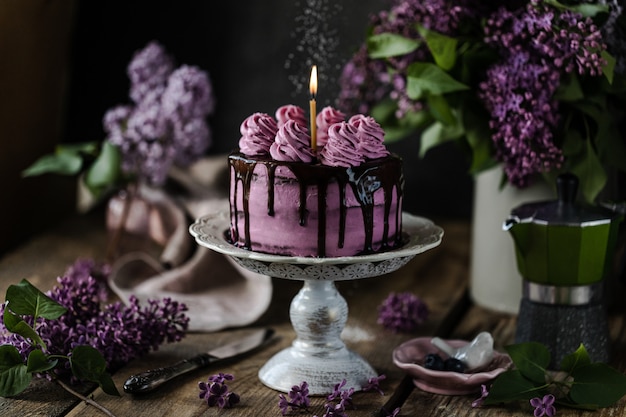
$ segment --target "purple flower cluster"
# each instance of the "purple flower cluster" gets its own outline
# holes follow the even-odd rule
[[[530,404],[535,408],[534,413],[533,413],[535,417],[545,417],[543,416],[551,417],[556,414],[556,409],[554,406],[555,398],[553,394],[548,394],[541,398],[537,397],[530,400]]]
[[[347,382],[344,378],[342,381],[334,386],[333,392],[329,394],[324,405],[324,414],[320,417],[347,417],[346,410],[349,408],[354,410],[354,406],[352,396],[355,392],[354,388],[343,389]]]
[[[38,319],[37,331],[48,347],[48,354],[68,355],[75,346],[88,345],[98,350],[106,360],[109,369],[117,369],[131,360],[158,348],[165,342],[176,342],[182,339],[188,326],[189,319],[184,313],[188,307],[166,297],[161,301],[150,300],[147,306],[141,307],[137,299],[132,297],[129,305],[125,306],[119,302],[102,306],[102,287],[93,277],[86,275],[88,265],[93,265],[100,274],[108,268],[86,260],[80,260],[68,269],[69,275],[57,279],[59,284],[46,294],[67,309],[67,313],[55,320]],[[8,332],[0,322],[0,344],[10,344],[16,346],[25,358],[33,347],[19,335]],[[24,317],[25,321],[32,325],[32,318]]]
[[[396,117],[400,119],[407,113],[416,112],[424,108],[424,103],[410,99],[406,92],[406,69],[412,62],[430,60],[430,53],[425,45],[408,54],[391,58],[385,61],[370,58],[364,44],[343,68],[340,78],[341,90],[338,99],[337,107],[348,114],[362,113],[367,114],[373,105],[388,97],[395,101],[398,107]],[[443,34],[452,35],[456,34],[460,23],[474,14],[473,10],[465,6],[464,2],[450,2],[446,0],[413,0],[401,1],[395,0],[390,10],[385,10],[371,17],[372,34],[395,33],[411,39],[421,40],[416,27],[416,23],[426,28]]]
[[[134,104],[114,107],[105,114],[103,122],[108,141],[120,148],[122,155],[122,169],[126,174],[156,185],[163,184],[172,165],[186,166],[204,154],[210,144],[211,134],[206,118],[213,113],[215,105],[212,86],[207,73],[194,66],[183,65],[176,69],[173,58],[169,56],[160,44],[153,41],[142,50],[136,53],[128,67],[128,75],[131,83],[129,95]]]
[[[347,417],[346,410],[355,408],[352,397],[355,391],[354,388],[344,389],[347,382],[345,378],[341,382],[334,385],[333,390],[327,397],[324,406],[324,414],[320,417]],[[299,385],[294,385],[289,392],[287,397],[283,394],[279,394],[279,401],[278,405],[281,411],[282,415],[286,415],[289,411],[307,411],[310,405],[308,383],[304,381]],[[368,380],[367,384],[363,387],[363,391],[376,391],[383,395],[384,394],[380,387],[379,383],[387,377],[384,374],[377,377],[373,377]],[[390,416],[394,417],[398,415],[400,409],[396,408]]]
[[[199,398],[204,399],[209,407],[214,406],[221,408],[230,408],[240,402],[240,397],[235,393],[230,391],[225,381],[230,381],[234,380],[234,376],[231,374],[220,373],[209,377],[207,382],[199,382],[198,386],[200,390]]]
[[[412,100],[407,93],[407,70],[413,62],[433,63],[434,59],[419,32],[420,27],[458,40],[454,67],[444,69],[451,78],[471,87],[461,92],[453,92],[442,96],[457,122],[453,128],[470,131],[490,128],[492,142],[480,149],[493,148],[492,158],[503,165],[508,182],[520,188],[529,185],[535,175],[565,168],[563,127],[573,124],[561,114],[572,114],[572,105],[564,104],[558,95],[571,80],[581,85],[594,84],[588,88],[603,97],[611,93],[600,91],[599,82],[607,63],[603,57],[609,46],[616,57],[615,75],[626,68],[626,43],[620,23],[624,6],[614,0],[602,0],[598,2],[607,5],[609,12],[601,27],[568,7],[537,0],[514,0],[503,2],[492,0],[393,0],[390,8],[371,17],[371,31],[373,35],[388,33],[418,41],[417,49],[404,55],[375,58],[369,57],[366,42],[344,66],[340,82],[342,86],[336,106],[345,113],[368,113],[373,106],[388,101],[392,101],[396,109],[393,120],[381,122],[421,130],[434,121],[445,124],[451,123],[441,121],[441,107],[431,108],[429,104],[439,102]],[[575,127],[585,138],[594,137],[593,127],[581,123]],[[588,106],[608,107],[613,104],[599,105],[600,100],[585,96]],[[478,165],[485,166],[485,155],[478,155]],[[468,136],[468,146],[474,150],[475,146]],[[408,117],[414,113],[421,113],[421,117]]]
[[[381,304],[378,308],[379,313],[377,322],[386,328],[395,332],[411,332],[417,329],[421,324],[427,320],[429,314],[429,310],[427,306],[420,298],[413,294],[408,292],[402,293],[391,293]]]
[[[509,182],[519,187],[527,186],[532,175],[560,167],[564,159],[561,149],[555,144],[554,133],[559,123],[559,103],[554,97],[564,75],[575,71],[579,74],[595,76],[601,75],[604,62],[599,53],[605,49],[600,31],[590,20],[570,11],[556,13],[555,9],[533,0],[524,8],[512,11],[501,6],[488,20],[485,29],[485,42],[497,50],[502,59],[487,70],[485,81],[480,84],[479,94],[491,116],[489,125],[494,133],[492,137],[496,150],[496,159],[503,163]]]
[[[283,394],[279,394],[279,403],[278,405],[281,411],[282,415],[286,415],[290,409],[293,410],[307,410],[310,405],[308,383],[304,381],[299,385],[293,385],[288,394],[288,398]]]

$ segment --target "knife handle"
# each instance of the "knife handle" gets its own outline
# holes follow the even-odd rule
[[[204,353],[176,363],[168,367],[158,368],[134,375],[128,378],[124,384],[123,388],[125,392],[133,394],[144,393],[150,392],[169,380],[191,371],[206,366],[218,359],[208,353]]]

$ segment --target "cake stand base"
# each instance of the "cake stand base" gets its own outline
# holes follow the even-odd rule
[[[295,348],[291,347],[281,351],[272,357],[259,371],[259,378],[268,387],[284,392],[289,392],[294,385],[300,385],[303,381],[307,382],[310,395],[326,395],[332,392],[335,385],[345,379],[346,383],[345,387],[354,388],[357,392],[365,387],[361,385],[377,375],[374,369],[362,358],[357,354],[347,349],[318,356],[302,356]]]
[[[348,315],[348,308],[345,300],[337,290],[334,282],[329,280],[304,280],[303,287],[291,302],[290,311],[291,322],[297,335],[291,346],[279,352],[264,365],[259,372],[259,378],[265,385],[283,392],[289,392],[293,386],[306,381],[311,395],[325,395],[333,392],[334,385],[346,380],[346,387],[354,388],[356,392],[361,390],[370,378],[377,376],[376,372],[362,357],[346,348],[340,336],[345,326]]]

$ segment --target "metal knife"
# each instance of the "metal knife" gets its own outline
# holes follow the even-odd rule
[[[126,393],[139,394],[150,392],[169,380],[191,371],[217,362],[223,360],[236,358],[252,351],[262,346],[272,339],[275,330],[269,329],[259,329],[251,333],[236,341],[218,347],[210,351],[176,363],[168,367],[154,369],[138,374],[130,376],[123,385],[123,388]]]

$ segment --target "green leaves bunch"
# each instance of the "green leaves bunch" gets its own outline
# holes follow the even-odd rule
[[[105,192],[118,186],[126,181],[121,169],[121,154],[120,149],[106,140],[101,143],[95,142],[88,142],[72,144],[64,144],[58,145],[53,153],[42,156],[21,173],[25,177],[36,176],[49,173],[70,176],[84,173],[83,181],[88,190],[97,198]]]
[[[37,324],[41,323],[41,319],[54,320],[67,313],[67,309],[50,298],[35,287],[26,280],[22,280],[19,284],[8,286],[3,315],[3,322],[6,328],[11,332],[21,336],[30,344],[30,351],[25,359],[15,345],[6,344],[0,346],[0,396],[7,397],[15,396],[27,388],[35,374],[44,374],[56,380],[55,368],[62,367],[68,361],[73,376],[82,381],[88,381],[98,384],[106,394],[120,396],[106,368],[106,361],[100,352],[96,349],[87,345],[76,346],[68,356],[49,354],[45,342],[37,332]]]
[[[551,360],[550,352],[543,344],[535,342],[528,342],[505,347],[513,362],[516,367],[499,375],[494,381],[484,402],[485,405],[521,401],[543,396],[550,393],[554,395],[561,406],[589,410],[610,406],[622,398],[626,393],[626,376],[604,363],[592,362],[585,347],[581,344],[577,350],[571,354],[564,357],[560,365],[560,372],[549,371],[548,366]]]

